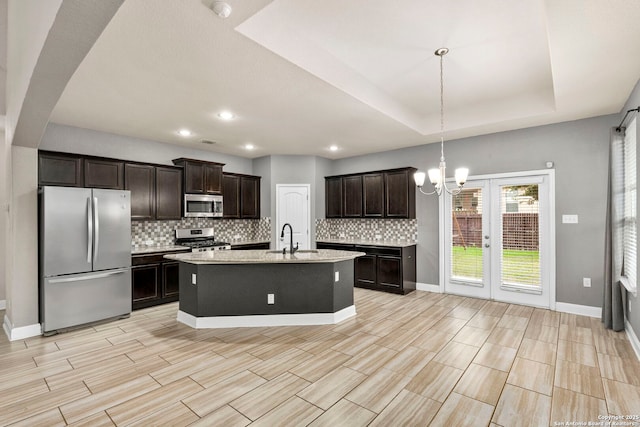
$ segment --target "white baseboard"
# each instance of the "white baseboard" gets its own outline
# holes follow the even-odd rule
[[[640,341],[637,336],[628,320],[625,319],[625,331],[634,350],[638,359],[639,361],[640,359]]]
[[[416,282],[416,290],[431,292],[438,293],[442,293],[442,291],[439,285],[428,284],[424,283]]]
[[[43,334],[40,323],[21,327],[12,327],[9,319],[5,314],[4,319],[3,328],[7,336],[10,341],[14,341],[31,337]]]
[[[0,310],[5,310],[6,308],[6,300],[0,300]]]
[[[179,310],[177,317],[178,321],[192,327],[197,329],[212,328],[256,327],[285,326],[296,326],[319,325],[335,324],[347,319],[356,315],[356,310],[354,304],[335,313],[286,314],[274,315],[221,316],[209,317],[197,317]]]
[[[555,310],[559,312],[563,312],[573,314],[581,315],[591,317],[600,318],[602,313],[602,308],[600,307],[587,306],[567,303],[560,302],[556,302],[556,306]]]

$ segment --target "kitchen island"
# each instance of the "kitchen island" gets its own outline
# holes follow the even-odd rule
[[[179,261],[179,303],[178,320],[194,328],[217,328],[238,327],[335,324],[356,314],[353,298],[354,270],[353,265],[354,259],[366,254],[359,252],[320,249],[284,254],[280,251],[253,250],[237,251],[213,251],[165,255],[170,259]]]

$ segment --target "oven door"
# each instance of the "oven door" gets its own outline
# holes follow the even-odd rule
[[[185,208],[184,217],[211,217],[222,216],[222,196],[185,194],[185,197],[184,210]],[[217,205],[219,200],[219,207]]]

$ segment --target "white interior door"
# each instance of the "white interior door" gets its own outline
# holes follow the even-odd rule
[[[455,196],[448,195],[444,198],[445,208],[443,256],[445,263],[444,276],[445,292],[482,298],[549,308],[555,308],[555,291],[553,227],[553,203],[552,174],[541,174],[469,180],[462,192]]]
[[[309,184],[276,184],[276,191],[277,196],[276,217],[277,249],[289,248],[290,240],[290,229],[287,227],[284,231],[284,239],[280,238],[283,227],[287,223],[291,225],[293,232],[293,242],[294,248],[298,244],[298,249],[310,249],[310,202],[309,198],[310,188]]]

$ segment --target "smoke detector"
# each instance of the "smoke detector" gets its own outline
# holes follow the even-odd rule
[[[214,1],[212,5],[211,4],[211,9],[222,19],[229,17],[232,11],[232,10],[231,6],[227,3],[223,1]]]

